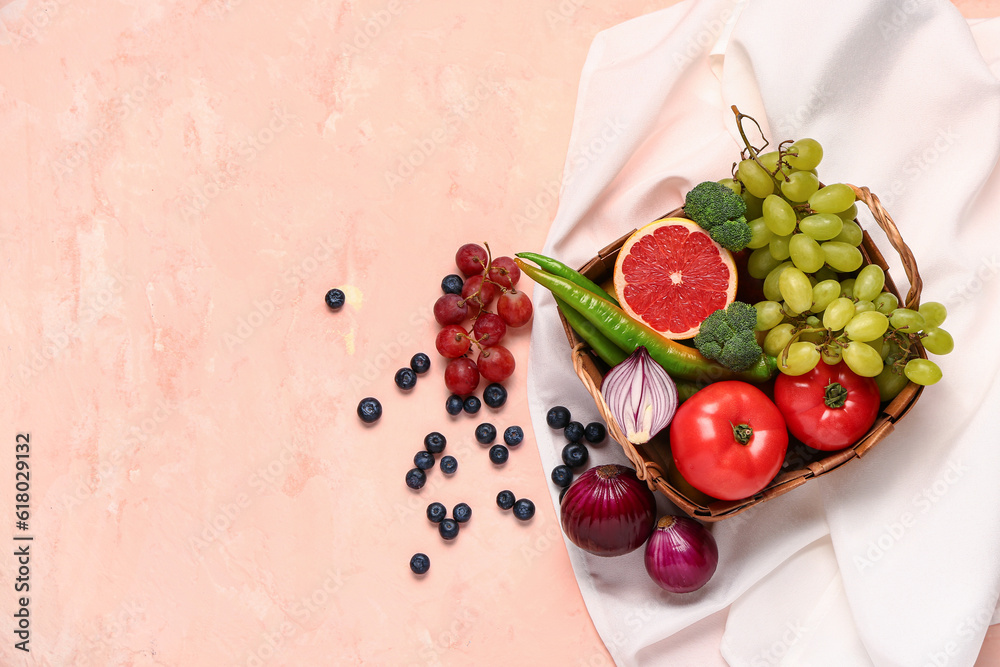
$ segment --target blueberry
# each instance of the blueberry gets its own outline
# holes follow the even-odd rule
[[[410,564],[410,569],[416,574],[420,575],[424,574],[429,570],[430,564],[429,558],[426,554],[420,553],[416,553],[411,557]]]
[[[572,469],[567,465],[559,465],[552,470],[551,475],[551,479],[557,486],[565,488],[569,486],[572,481],[573,475]]]
[[[568,486],[561,489],[559,496],[559,501],[561,505],[561,503],[568,490]]]
[[[421,352],[413,355],[410,361],[410,368],[419,375],[428,372],[431,366],[431,360],[427,354]]]
[[[362,421],[369,424],[378,420],[382,415],[382,407],[379,401],[372,397],[366,397],[359,402],[357,412]]]
[[[446,275],[441,284],[442,291],[446,294],[456,294],[460,295],[464,285],[464,281],[461,276],[455,274]]]
[[[516,518],[522,521],[527,521],[531,519],[535,512],[535,507],[532,501],[525,499],[518,499],[513,506],[513,513]]]
[[[481,403],[480,399],[475,396],[468,396],[465,400],[463,404],[463,408],[466,413],[473,414],[477,413],[481,407]]]
[[[396,385],[401,389],[406,390],[410,390],[416,385],[417,379],[416,373],[410,367],[402,367],[396,373],[394,379]]]
[[[585,439],[589,442],[596,444],[602,442],[606,437],[606,428],[603,423],[595,422],[591,422],[585,427],[584,432]]]
[[[443,452],[447,443],[445,436],[438,432],[431,432],[424,437],[424,442],[425,449],[429,452],[434,454]]]
[[[459,523],[453,519],[445,518],[439,525],[439,532],[442,538],[446,540],[452,540],[457,537],[459,530]]]
[[[489,444],[495,441],[497,434],[497,429],[492,423],[481,423],[476,429],[475,434],[476,440],[481,444]]]
[[[550,409],[547,414],[546,419],[549,426],[554,429],[560,429],[564,428],[570,423],[571,417],[570,411],[565,406],[557,406]]]
[[[516,447],[523,441],[524,435],[522,428],[515,425],[507,428],[504,432],[504,441],[507,446],[512,447]]]
[[[413,458],[414,465],[419,469],[425,471],[433,467],[435,463],[434,455],[426,451],[418,451]]]
[[[490,448],[489,455],[491,462],[497,465],[502,465],[508,460],[509,450],[503,445],[497,444]]]
[[[460,396],[453,394],[446,399],[446,411],[452,415],[458,415],[463,409],[463,401]]]
[[[443,473],[450,475],[455,473],[458,465],[457,460],[454,456],[447,455],[441,458],[440,468]]]
[[[503,510],[508,510],[512,508],[515,503],[515,495],[509,490],[504,490],[498,493],[496,500],[497,505]]]
[[[465,503],[458,503],[453,509],[452,516],[457,523],[464,523],[470,520],[472,512],[470,506]]]
[[[567,440],[571,442],[579,442],[583,439],[585,430],[583,425],[580,422],[572,421],[564,429],[564,434]]]
[[[434,502],[428,505],[426,513],[429,520],[434,523],[439,523],[447,516],[447,509],[441,502]]]
[[[327,291],[325,298],[326,304],[333,310],[338,310],[344,306],[346,301],[346,295],[342,290],[335,288]]]
[[[483,401],[489,408],[499,408],[504,405],[507,399],[507,391],[500,383],[490,383],[485,389],[483,393]]]
[[[562,459],[567,466],[574,469],[583,466],[587,461],[589,457],[589,453],[585,445],[574,442],[566,444],[562,451]]]
[[[418,468],[414,468],[406,473],[406,483],[409,488],[417,490],[423,487],[426,481],[426,474]]]

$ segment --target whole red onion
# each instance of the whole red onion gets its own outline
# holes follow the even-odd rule
[[[718,549],[715,539],[707,529],[692,518],[666,515],[659,520],[646,546],[645,557],[645,567],[649,575],[661,588],[674,593],[692,592],[704,586],[711,578],[716,570],[718,562]]]
[[[647,485],[638,479],[634,471],[622,465],[610,464],[593,467],[583,473],[567,490],[561,504],[561,524],[569,539],[579,548],[599,556],[616,556],[628,553],[640,547],[647,540],[655,521],[655,499]]]

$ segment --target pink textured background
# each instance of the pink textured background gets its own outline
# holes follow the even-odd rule
[[[452,5],[404,0],[258,2],[254,0],[130,0],[91,7],[71,0],[19,0],[0,7],[0,232],[3,260],[0,358],[6,375],[0,405],[9,443],[2,465],[4,509],[13,506],[13,445],[16,432],[32,434],[31,656],[12,649],[14,558],[0,557],[4,627],[0,665],[611,664],[580,599],[532,441],[524,390],[527,330],[511,337],[518,366],[502,411],[448,418],[430,307],[462,241],[488,241],[499,255],[541,246],[554,211],[582,62],[597,31],[673,3],[627,0],[609,7],[578,0]],[[430,430],[442,430],[461,467],[449,481],[435,468],[420,495],[402,484],[412,456]],[[525,426],[529,439],[500,471],[492,467],[472,431],[484,420]],[[422,515],[429,501],[469,502],[475,514],[455,543],[443,543]],[[435,368],[403,397],[391,376],[416,351],[431,352]],[[529,525],[499,514],[493,499],[503,487],[536,501],[539,512]],[[686,631],[702,641],[698,665],[723,664],[717,649],[724,613]],[[386,415],[375,427],[362,428],[353,411],[365,394],[382,398]],[[968,17],[1000,15],[1000,0],[955,2]],[[406,562],[416,550],[432,556],[432,571],[421,581],[411,576]],[[347,290],[350,304],[337,314],[324,307],[323,294],[336,285]],[[1000,635],[992,633],[980,664],[1000,664]]]

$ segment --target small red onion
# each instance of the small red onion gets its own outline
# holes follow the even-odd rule
[[[664,369],[653,360],[644,346],[639,346],[629,357],[612,368],[603,379],[601,393],[612,415],[626,437],[632,444],[644,444],[669,424],[677,409],[679,401],[676,385]]]
[[[666,515],[659,520],[645,548],[645,567],[650,577],[663,589],[675,593],[685,593],[697,590],[706,584],[716,571],[718,560],[718,550],[716,542],[711,533],[697,521],[687,517]]]
[[[597,556],[618,556],[634,551],[645,542],[653,528],[655,520],[655,499],[648,486],[637,478],[635,471],[623,465],[609,464],[591,468],[578,477],[567,490],[561,504],[561,524],[569,539],[580,548]]]

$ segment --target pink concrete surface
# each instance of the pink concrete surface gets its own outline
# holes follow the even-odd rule
[[[582,63],[597,31],[673,3],[634,0],[612,3],[549,0],[457,5],[403,0],[257,2],[253,0],[127,1],[92,6],[67,0],[19,0],[0,4],[0,238],[3,242],[2,411],[8,444],[2,468],[5,532],[30,535],[30,654],[15,650],[11,618],[17,607],[13,547],[1,549],[2,665],[403,665],[420,664],[605,665],[611,662],[582,604],[532,441],[525,394],[528,328],[510,336],[518,365],[503,410],[453,418],[445,415],[441,359],[434,354],[432,306],[459,243],[486,240],[499,255],[541,247],[553,215]],[[430,430],[441,430],[461,465],[452,480],[435,469],[420,495],[402,484],[412,456]],[[498,470],[472,437],[476,423],[525,426],[529,440]],[[28,531],[13,528],[14,439],[30,432],[30,515]],[[474,518],[453,543],[443,543],[422,515],[430,500],[471,504]],[[702,650],[698,665],[724,665],[718,650],[724,613],[684,631]],[[432,353],[434,368],[408,396],[393,386],[393,373],[417,351]],[[526,525],[498,512],[493,498],[503,487],[537,501],[538,514]],[[354,409],[365,394],[382,398],[386,416],[372,428],[360,425]],[[956,2],[968,16],[1000,15],[1000,0]],[[420,581],[406,567],[417,550],[430,554],[432,570]],[[348,306],[333,314],[322,297],[334,285],[348,292]],[[981,665],[1000,664],[1000,633],[987,639]]]

